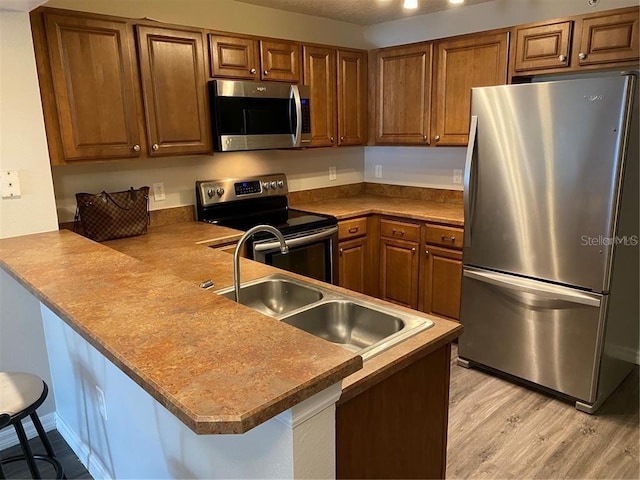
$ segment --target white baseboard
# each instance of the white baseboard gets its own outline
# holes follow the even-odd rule
[[[0,431],[0,451],[18,444],[19,442],[18,438],[13,427],[8,427]],[[48,431],[56,429],[56,413],[54,412],[39,417],[45,431]],[[37,432],[30,418],[28,416],[22,423],[26,434],[29,439],[37,436]]]
[[[57,430],[78,457],[80,461],[90,473],[94,479],[110,479],[112,476],[102,462],[93,455],[92,455],[90,446],[83,442],[61,417],[56,414]]]

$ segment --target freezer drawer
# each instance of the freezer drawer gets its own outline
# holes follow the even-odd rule
[[[481,364],[552,389],[580,400],[591,403],[595,401],[603,324],[602,312],[606,311],[606,296],[589,293],[552,284],[469,267],[465,267],[463,274],[461,314],[460,322],[464,325],[464,332],[459,341],[459,357]]]

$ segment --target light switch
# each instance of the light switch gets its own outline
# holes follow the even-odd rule
[[[462,184],[462,180],[463,170],[461,169],[454,169],[453,172],[453,183],[456,184]]]
[[[2,198],[16,198],[21,196],[21,192],[18,173],[17,171],[0,171],[0,190]]]
[[[336,180],[337,176],[337,171],[335,166],[330,166],[329,169],[329,180],[331,181]]]
[[[382,178],[383,175],[382,170],[382,165],[375,165],[375,173],[374,171],[375,178]]]
[[[161,181],[157,183],[153,183],[153,191],[154,201],[159,202],[157,201],[162,201],[166,200],[164,185]]]

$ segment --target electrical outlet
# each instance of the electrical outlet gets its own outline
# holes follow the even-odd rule
[[[462,184],[462,180],[463,170],[461,169],[454,169],[453,172],[453,183],[456,184]]]
[[[2,198],[17,198],[21,196],[21,192],[19,178],[17,171],[2,171],[0,174],[0,190]]]
[[[337,176],[337,171],[335,166],[330,166],[329,169],[329,180],[331,181],[336,180]]]
[[[154,201],[159,202],[157,201],[162,201],[166,200],[164,185],[161,181],[157,183],[153,183],[153,191]]]
[[[375,174],[374,172],[375,178],[381,178],[383,177],[382,170],[382,165],[375,165]]]
[[[106,422],[108,418],[107,416],[106,403],[104,393],[97,385],[95,386],[97,393],[97,397],[99,410],[101,415]]]

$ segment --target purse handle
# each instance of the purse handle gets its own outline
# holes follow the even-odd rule
[[[132,207],[127,208],[120,205],[108,192],[104,191],[101,194],[112,201],[114,205],[122,210],[126,211],[131,210]],[[132,186],[129,191],[131,198],[132,201],[135,201],[137,198],[137,190],[135,190]]]

